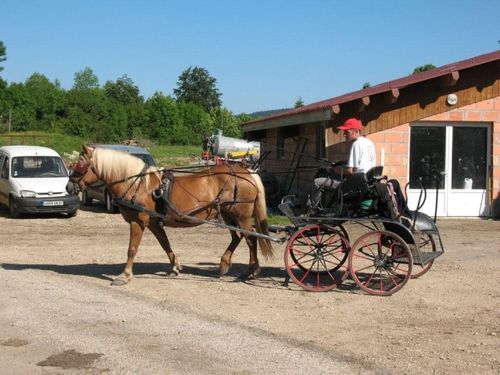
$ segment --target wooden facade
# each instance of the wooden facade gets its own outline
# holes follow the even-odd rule
[[[281,185],[281,194],[290,193],[306,195],[317,167],[321,164],[317,159],[323,156],[331,160],[345,160],[349,149],[337,127],[350,117],[360,118],[364,126],[363,134],[374,141],[378,150],[384,150],[387,161],[385,172],[405,183],[408,181],[409,126],[422,121],[441,121],[446,113],[448,121],[478,121],[490,124],[492,148],[490,200],[492,206],[500,190],[500,138],[498,131],[500,124],[500,51],[494,52],[372,87],[243,124],[243,129],[249,139],[261,141],[261,153],[271,151],[262,168],[268,174],[275,175]],[[453,95],[456,102],[448,99]],[[282,152],[276,152],[282,147]]]

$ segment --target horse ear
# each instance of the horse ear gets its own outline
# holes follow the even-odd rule
[[[94,148],[93,147],[89,145],[83,144],[83,150],[84,154],[91,156],[94,150]]]

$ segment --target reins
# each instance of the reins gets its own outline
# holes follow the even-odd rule
[[[208,202],[201,202],[196,196],[192,196],[199,204],[188,212],[183,212],[177,208],[171,200],[165,196],[163,200],[168,211],[172,213],[170,216],[178,219],[204,223],[203,219],[198,219],[191,215],[211,207],[216,209],[219,222],[222,222],[221,213],[224,205],[242,203],[251,203],[251,200],[245,201],[239,201],[239,187],[238,179],[241,178],[257,188],[254,180],[245,175],[256,173],[241,166],[244,172],[235,170],[235,165],[229,164],[226,170],[221,171],[217,170],[215,171],[209,166],[202,171],[203,177],[212,178],[219,174],[223,174],[229,176],[225,180],[213,199]],[[197,171],[200,167],[157,168],[148,172],[149,166],[145,164],[139,173],[127,176],[107,183],[108,187],[111,187],[121,183],[128,183],[128,185],[123,193],[113,199],[115,204],[131,209],[147,213],[152,217],[167,219],[170,215],[165,215],[156,211],[146,209],[144,205],[136,203],[137,195],[143,182],[142,178],[152,174],[158,174],[159,185],[151,192],[154,200],[162,199],[162,190],[167,191],[168,183],[166,176],[176,173],[189,173],[196,177]],[[85,156],[88,166],[97,177],[103,175],[97,171],[94,157]],[[224,200],[222,197],[225,192],[230,190],[230,184],[234,185],[231,198]],[[131,191],[135,185],[135,190],[129,200],[125,198]],[[84,173],[78,181],[86,177]],[[188,189],[186,193],[192,195]]]

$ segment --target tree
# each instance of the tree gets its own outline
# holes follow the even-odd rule
[[[127,125],[127,132],[126,136],[134,138],[134,134],[142,134],[141,128],[145,121],[145,113],[143,103],[144,100],[140,93],[139,89],[129,77],[125,74],[115,81],[117,82],[107,81],[104,86],[104,91],[106,96],[113,104],[113,108],[117,110],[117,107],[121,107],[125,114],[125,121]]]
[[[64,93],[60,86],[59,82],[51,83],[47,77],[39,73],[34,73],[26,80],[25,85],[26,92],[30,101],[30,105],[34,111],[35,115],[35,123],[30,128],[40,130],[51,130],[55,125],[57,118],[57,114],[62,111]]]
[[[218,129],[222,130],[223,134],[229,137],[240,138],[242,134],[241,133],[241,122],[238,118],[234,116],[232,112],[225,108],[218,107],[211,110],[210,115],[212,119],[213,123],[213,134]]]
[[[0,42],[0,62],[6,61],[6,49],[3,42],[1,40]],[[0,72],[4,69],[1,65],[0,67]]]
[[[182,126],[178,128],[176,134],[172,138],[172,142],[175,143],[199,145],[201,147],[204,139],[211,134],[212,124],[212,120],[209,114],[200,106],[193,103],[182,102],[177,104],[182,123]]]
[[[433,64],[427,64],[425,65],[420,66],[416,68],[415,68],[412,74],[415,74],[430,70],[436,68]]]
[[[242,113],[238,115],[237,118],[240,123],[240,124],[246,122],[253,120],[254,118],[256,118],[251,115],[246,113]]]
[[[190,102],[199,105],[208,112],[214,108],[220,107],[222,103],[220,99],[221,94],[216,87],[216,79],[210,76],[209,72],[203,68],[195,66],[187,69],[180,75],[177,83],[177,87],[174,91],[174,95],[177,101],[182,102]]]
[[[93,72],[91,68],[87,67],[85,69],[79,72],[75,73],[74,78],[74,83],[72,88],[75,90],[80,91],[92,90],[98,88],[99,88],[98,78]]]
[[[64,119],[64,131],[69,134],[76,135],[84,138],[89,137],[94,138],[99,133],[97,129],[105,125],[110,113],[107,99],[102,89],[85,90],[71,89],[66,94],[66,103]]]
[[[139,94],[139,89],[129,77],[125,74],[116,80],[116,82],[108,81],[104,84],[104,89],[106,96],[122,104],[127,105],[134,103],[138,103],[143,102],[143,98]]]
[[[294,107],[295,108],[299,108],[304,106],[304,103],[301,97],[299,97],[296,101]]]
[[[147,116],[147,125],[144,127],[145,135],[154,141],[163,144],[171,144],[172,142],[171,136],[181,125],[181,120],[177,105],[174,99],[159,92],[156,92],[152,97],[147,100],[145,104]]]
[[[10,109],[7,104],[5,99],[7,87],[7,82],[0,77],[0,128],[3,122],[8,122],[9,114]],[[6,49],[2,41],[0,41],[0,63],[6,60]],[[4,69],[0,66],[0,72]]]
[[[12,83],[7,89],[5,95],[5,100],[9,109],[11,112],[9,116],[11,116],[12,127],[11,131],[22,131],[33,130],[35,123],[35,111],[29,94],[24,84],[20,83]]]

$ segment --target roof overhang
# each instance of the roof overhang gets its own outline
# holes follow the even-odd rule
[[[290,116],[267,120],[262,122],[254,122],[249,124],[245,124],[244,129],[245,132],[262,130],[281,127],[297,125],[307,123],[309,124],[314,123],[319,123],[329,121],[336,116],[334,112],[331,108],[327,108],[314,111],[295,114]]]
[[[387,108],[397,106],[397,102],[401,102],[402,92],[415,91],[419,86],[425,91],[434,81],[444,91],[450,87],[455,87],[462,79],[462,73],[481,66],[489,69],[494,73],[488,73],[494,80],[498,75],[498,67],[500,63],[500,50],[444,66],[377,85],[333,98],[314,103],[243,123],[241,128],[245,132],[249,132],[281,127],[335,121],[338,115],[339,122],[348,115],[359,114],[368,110],[375,105],[380,107],[382,102]]]

